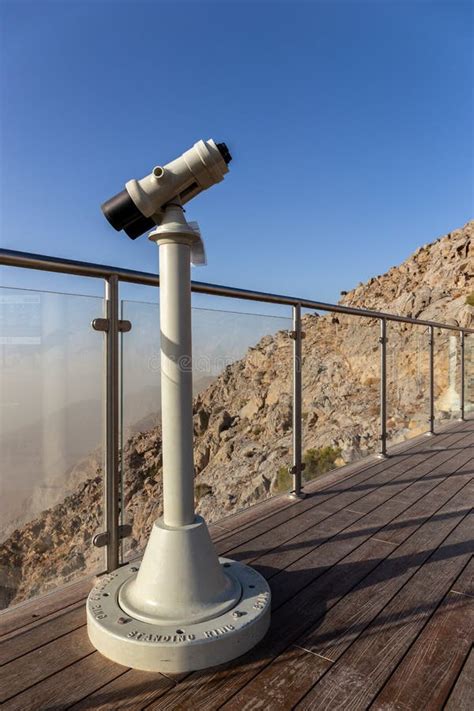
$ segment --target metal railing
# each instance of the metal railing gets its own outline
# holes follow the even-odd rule
[[[106,562],[107,572],[116,569],[119,564],[120,539],[126,532],[120,524],[119,498],[120,490],[119,462],[120,458],[119,421],[119,334],[130,329],[130,324],[119,319],[119,292],[120,282],[159,287],[159,275],[110,266],[2,249],[0,253],[0,265],[103,279],[105,284],[105,318],[95,320],[93,327],[105,332],[105,378],[106,382],[105,405],[106,409],[104,453],[105,457],[105,513],[106,532],[99,534],[102,544],[106,545]],[[387,323],[391,321],[426,327],[429,331],[429,434],[435,434],[435,329],[442,329],[459,333],[461,353],[460,420],[465,418],[465,334],[474,334],[474,329],[377,311],[321,302],[307,299],[267,293],[201,282],[192,282],[192,291],[197,293],[267,303],[291,306],[293,313],[293,329],[290,333],[293,340],[293,418],[292,456],[293,496],[302,496],[302,474],[304,467],[302,453],[302,333],[302,308],[378,320],[380,324],[380,415],[379,456],[387,457]]]

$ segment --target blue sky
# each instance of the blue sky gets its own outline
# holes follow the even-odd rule
[[[134,242],[113,230],[101,215],[100,204],[133,177],[141,177],[157,164],[169,161],[200,138],[227,141],[235,160],[225,181],[189,203],[187,216],[200,222],[208,253],[208,267],[192,272],[195,279],[335,301],[340,292],[402,261],[420,245],[464,224],[473,214],[473,3],[457,1],[345,2],[170,2],[1,0],[1,162],[2,168],[1,247],[113,264],[151,271],[156,270],[156,248],[144,237]],[[3,269],[3,283],[27,286],[60,283],[38,274],[28,278]]]

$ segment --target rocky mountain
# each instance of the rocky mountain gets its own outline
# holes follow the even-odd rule
[[[292,342],[286,330],[265,337],[241,359],[226,367],[220,376],[194,398],[196,497],[198,511],[211,521],[290,487],[288,468],[291,458],[291,366]],[[308,478],[374,451],[379,443],[379,320],[344,315],[308,313],[303,316],[303,412],[304,430],[303,445]],[[91,546],[91,538],[101,527],[102,476],[100,471],[59,504],[43,512],[35,520],[12,533],[0,546],[0,605],[7,606],[91,571],[101,570],[101,551]],[[431,244],[423,246],[398,267],[353,289],[341,298],[343,304],[468,326],[474,323],[472,300],[474,265],[471,250],[474,221]],[[426,328],[395,323],[388,328],[388,434],[392,444],[427,429],[428,336]],[[131,435],[125,446],[123,456],[125,519],[132,524],[132,536],[125,541],[125,555],[137,554],[144,546],[152,523],[161,512],[161,429],[157,426]],[[440,331],[435,338],[437,418],[456,416],[459,405],[459,339],[448,331]]]
[[[473,311],[466,302],[466,296],[472,292],[473,286],[474,265],[471,247],[474,229],[474,220],[430,244],[423,245],[401,265],[393,267],[385,274],[373,278],[344,295],[341,304],[363,308],[382,310],[415,318],[456,323],[468,327],[473,321]]]

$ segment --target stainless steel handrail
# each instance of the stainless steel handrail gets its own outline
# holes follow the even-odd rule
[[[119,282],[159,287],[161,279],[155,274],[110,266],[4,249],[0,249],[0,265],[104,279],[106,286],[106,319],[100,319],[106,339],[106,366],[105,370],[106,390],[105,477],[104,494],[106,531],[95,538],[106,542],[106,567],[109,572],[115,569],[119,563],[119,544],[124,526],[120,526],[119,485],[119,427],[118,423],[119,391],[119,370],[118,366],[119,332],[124,322],[118,321],[119,303]],[[435,328],[459,332],[461,341],[461,398],[460,419],[464,419],[465,409],[465,334],[474,334],[474,329],[421,319],[417,319],[368,309],[363,309],[299,298],[200,282],[192,282],[192,292],[229,298],[291,306],[293,311],[293,407],[293,496],[302,496],[302,399],[301,340],[303,336],[301,324],[301,308],[331,312],[379,320],[380,326],[380,361],[381,375],[380,398],[380,456],[387,457],[387,349],[387,322],[392,321],[428,327],[430,340],[429,363],[429,434],[434,434],[434,388],[435,366],[434,350]]]
[[[422,319],[417,319],[369,309],[364,309],[322,302],[301,298],[243,289],[210,283],[193,281],[192,288],[194,292],[223,297],[293,306],[315,310],[326,311],[375,319],[384,318],[388,320],[423,326],[452,330],[459,332],[474,333],[474,329]],[[0,249],[0,265],[33,269],[44,271],[57,272],[87,277],[106,278],[116,274],[119,281],[157,287],[160,285],[159,276],[155,274],[110,266],[4,249]]]

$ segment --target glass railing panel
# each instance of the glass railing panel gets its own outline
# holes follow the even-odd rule
[[[288,335],[292,319],[271,315],[193,308],[193,345],[195,490],[197,511],[212,522],[288,488],[288,468],[291,462],[291,372],[292,341]],[[140,553],[146,543],[151,526],[162,510],[160,380],[159,356],[160,350],[159,315],[157,304],[140,303],[127,301],[122,303],[122,317],[131,320],[132,330],[122,336],[122,384],[123,434],[122,460],[123,522],[132,524],[132,535],[123,541],[123,558],[127,559]]]
[[[313,312],[303,315],[302,327],[305,337],[302,343],[302,378],[303,382],[302,405],[303,431],[303,482],[307,482],[326,472],[377,451],[379,444],[379,395],[380,383],[379,324],[377,320],[331,313],[319,315]]]
[[[104,314],[102,298],[8,288],[0,288],[0,356],[2,363],[0,374],[0,450],[2,454],[0,512],[0,608],[5,608],[63,585],[85,575],[103,571],[103,550],[92,546],[92,537],[103,529],[103,335],[91,329],[91,320]]]
[[[440,423],[459,418],[461,397],[461,356],[460,337],[459,332],[442,329],[435,329],[434,341],[435,345],[434,352],[434,389],[435,421]]]
[[[132,524],[132,535],[122,540],[121,553],[122,560],[130,559],[142,552],[149,536],[151,527],[161,505],[161,423],[160,400],[160,329],[158,304],[127,301],[121,302],[121,318],[129,320],[132,325],[131,330],[121,336],[121,516],[122,524]]]
[[[393,321],[387,322],[387,428],[388,444],[392,444],[410,439],[429,430],[429,330],[425,327]]]

